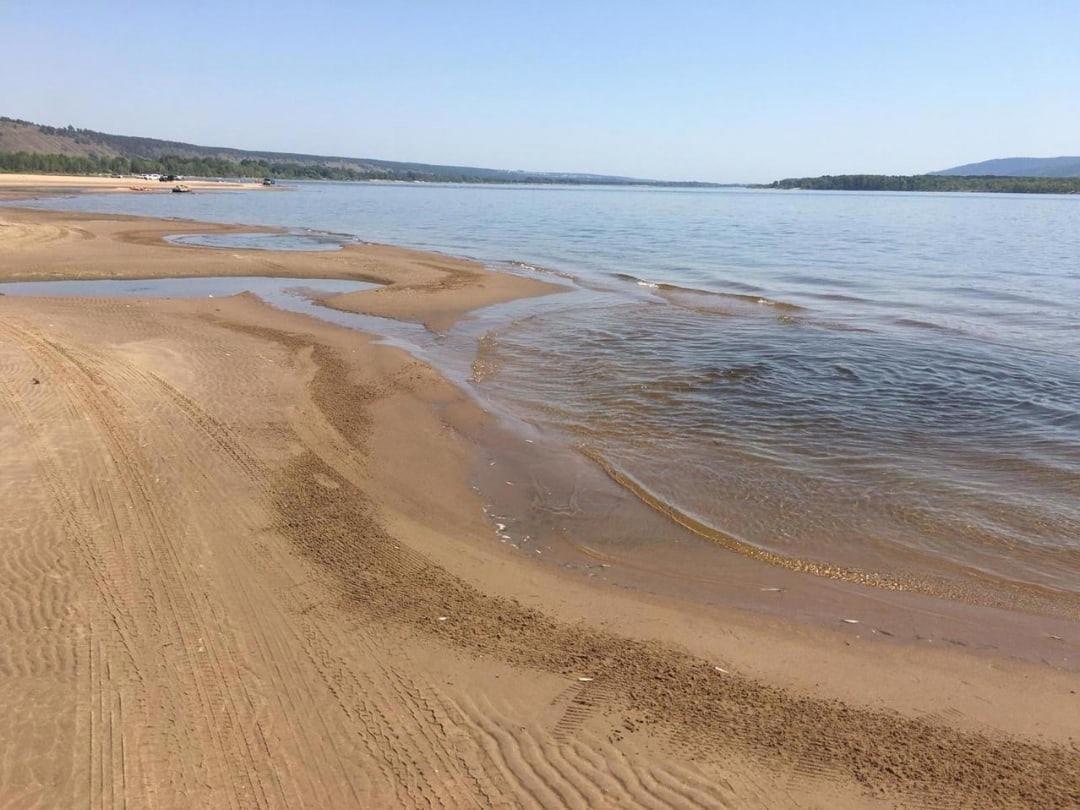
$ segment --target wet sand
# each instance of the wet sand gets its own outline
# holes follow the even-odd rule
[[[280,311],[244,295],[225,299],[180,300],[0,298],[0,428],[6,461],[0,473],[0,598],[3,743],[0,784],[4,802],[18,805],[297,806],[783,807],[788,806],[1071,806],[1080,801],[1080,719],[1074,638],[1039,638],[1062,659],[948,643],[921,644],[878,633],[906,611],[949,615],[947,603],[813,578],[701,545],[685,549],[693,567],[716,566],[706,600],[648,570],[649,549],[594,550],[587,537],[571,538],[608,561],[598,576],[533,559],[494,540],[483,497],[470,485],[492,451],[512,448],[474,401],[422,362],[350,330]],[[372,279],[387,287],[332,300],[333,306],[411,320],[441,331],[479,306],[558,289],[452,258],[363,244],[335,253],[226,251],[167,245],[162,235],[227,231],[218,226],[4,209],[0,211],[0,278],[17,279],[248,275]],[[762,612],[737,596],[752,583],[784,589],[785,609]],[[1008,619],[988,611],[966,614],[967,626],[1014,621],[1031,633],[1052,621],[1027,613]],[[862,604],[859,623],[808,621],[827,592],[837,612]]]
[[[109,278],[143,278],[189,276],[249,276],[351,279],[379,283],[380,288],[326,298],[322,304],[343,310],[422,323],[434,331],[446,330],[470,310],[510,300],[561,291],[559,285],[503,273],[492,272],[479,263],[453,257],[376,244],[346,244],[340,251],[322,252],[233,250],[171,244],[162,238],[169,235],[275,232],[268,228],[76,214],[7,208],[0,210],[0,258],[3,262],[2,279],[12,281]]]

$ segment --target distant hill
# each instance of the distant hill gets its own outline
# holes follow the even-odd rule
[[[98,171],[119,173],[157,171],[190,175],[268,176],[323,179],[503,183],[562,183],[600,185],[713,186],[708,183],[659,181],[617,176],[571,173],[531,172],[379,160],[375,159],[246,150],[226,147],[203,146],[153,138],[117,135],[72,127],[58,128],[0,116],[0,171],[43,171],[89,173]]]
[[[1041,158],[1021,157],[994,159],[959,166],[934,172],[935,175],[959,176],[1037,177],[1080,177],[1080,156],[1058,156],[1060,157]]]

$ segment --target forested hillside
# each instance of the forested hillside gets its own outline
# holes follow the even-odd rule
[[[938,175],[987,176],[1059,177],[1080,177],[1080,156],[1059,156],[1061,157],[1039,158],[1023,157],[995,159],[958,166],[932,173]]]
[[[0,116],[0,171],[76,173],[134,173],[161,172],[194,176],[263,176],[306,179],[373,180],[503,183],[640,184],[663,186],[701,186],[714,184],[644,180],[625,177],[572,173],[531,172],[343,157],[255,151],[221,147],[210,147],[151,138],[115,135],[71,126],[58,128]]]

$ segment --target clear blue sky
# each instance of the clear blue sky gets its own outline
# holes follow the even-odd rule
[[[536,170],[559,170],[734,181],[846,172],[912,173],[998,156],[1080,154],[1080,2],[872,2],[560,2],[428,2],[98,3],[0,1],[4,75],[0,89],[0,115],[214,145]]]

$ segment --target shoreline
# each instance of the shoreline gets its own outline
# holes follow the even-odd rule
[[[430,682],[449,653],[455,688],[429,686],[461,708],[490,688],[506,702],[496,713],[461,710],[455,726],[469,740],[473,724],[501,724],[497,716],[527,717],[532,740],[595,739],[591,761],[640,763],[652,756],[667,776],[713,797],[721,773],[745,805],[755,803],[749,784],[785,785],[840,805],[899,800],[954,791],[941,767],[952,769],[966,795],[1007,798],[1020,788],[1053,801],[1069,797],[1080,763],[1063,747],[1075,734],[1075,674],[991,652],[897,644],[855,625],[832,629],[724,606],[696,605],[664,592],[632,591],[618,581],[588,581],[527,561],[492,542],[480,499],[469,487],[479,452],[472,435],[489,427],[490,416],[429,366],[357,332],[276,310],[246,296],[211,301],[35,299],[0,297],[7,372],[34,362],[64,380],[57,392],[48,377],[28,406],[9,396],[31,457],[86,459],[84,442],[102,441],[111,455],[145,457],[140,468],[165,474],[182,487],[195,462],[162,463],[173,448],[139,420],[171,419],[180,430],[194,418],[207,431],[196,439],[216,481],[215,465],[240,464],[251,481],[273,480],[263,498],[247,495],[251,482],[231,482],[225,490],[262,517],[266,558],[311,580],[295,604],[318,606],[301,617],[345,642],[350,625],[400,628],[399,644],[380,638],[365,640],[392,659],[403,655]],[[330,254],[240,251],[241,255],[162,243],[160,235],[260,229],[4,209],[0,218],[24,229],[20,239],[0,243],[4,270],[21,278],[104,278],[151,268],[149,275],[279,275],[390,281],[380,298],[365,292],[323,303],[445,330],[473,308],[557,287],[487,270],[478,264],[404,249],[363,245]],[[63,428],[73,444],[48,439],[59,427],[34,415],[55,412],[40,398],[76,396],[107,429],[99,440],[76,421]],[[232,521],[233,498],[211,503],[194,494],[171,505],[180,524],[195,502]],[[114,421],[92,390],[77,383],[86,374],[99,380],[122,415]],[[212,568],[229,556],[212,526],[201,528]],[[241,577],[252,594],[265,587],[265,571],[249,571]],[[126,433],[151,436],[147,449],[115,443]],[[140,487],[168,503],[175,496],[142,477]],[[56,465],[55,474],[73,492],[90,485],[80,477],[70,482]],[[753,734],[776,723],[790,730],[756,741]],[[270,380],[251,374],[266,365],[288,371]],[[670,743],[681,733],[694,737],[691,754]],[[571,711],[579,695],[591,694],[592,712]],[[1015,762],[1033,763],[1036,776],[1007,770]],[[985,613],[971,612],[959,619],[973,627]],[[136,380],[132,395],[110,381]],[[491,672],[501,672],[506,682],[493,686]],[[233,597],[211,591],[210,602]],[[1038,706],[1022,693],[1039,693]],[[816,747],[827,738],[835,751]]]
[[[378,243],[347,243],[337,252],[285,251],[213,248],[167,241],[166,236],[191,234],[288,233],[281,227],[214,223],[121,215],[103,215],[6,207],[0,211],[12,211],[36,223],[79,222],[104,224],[101,235],[119,244],[156,249],[155,272],[147,272],[144,253],[110,252],[107,272],[88,271],[84,244],[78,250],[82,270],[76,275],[60,275],[64,279],[192,277],[220,275],[348,279],[378,284],[376,288],[350,293],[317,294],[310,300],[331,310],[383,319],[351,328],[386,338],[383,323],[417,324],[436,336],[443,334],[468,313],[495,304],[568,290],[566,286],[494,270],[472,259]],[[576,474],[594,478],[592,496],[612,497],[600,491],[600,478],[612,483],[619,494],[633,502],[619,507],[635,514],[618,527],[634,535],[640,521],[664,541],[685,545],[689,536],[719,550],[721,566],[726,553],[753,559],[764,570],[782,568],[803,576],[845,583],[866,589],[908,594],[929,604],[961,604],[1027,614],[1056,623],[1043,635],[1053,639],[1078,616],[1075,599],[1032,585],[1003,580],[991,591],[984,580],[882,573],[821,561],[786,557],[718,531],[656,498],[633,479],[565,436],[556,465],[571,463],[570,454],[595,469]],[[621,545],[565,543],[555,535],[544,538],[562,545],[563,565],[621,558]],[[1080,669],[1080,654],[1069,663],[1059,650],[1034,650],[1028,645],[1001,644],[1001,637],[983,648],[1003,648],[1028,660],[1051,660],[1055,666]],[[16,272],[3,280],[57,280],[56,274],[37,262],[31,275],[20,274],[19,252],[9,264]],[[502,454],[515,441],[528,458],[537,448],[520,445],[520,437],[491,441],[477,432],[472,441]],[[676,579],[695,578],[694,566],[674,566]],[[502,472],[484,487],[489,496],[499,494]],[[177,250],[191,252],[176,265],[161,259]],[[597,539],[618,533],[593,524],[591,535]],[[760,598],[742,606],[770,612],[765,600]],[[622,558],[621,565],[646,571],[652,566]],[[65,268],[69,259],[53,247],[53,261]],[[648,590],[656,583],[637,581],[633,587]],[[139,271],[129,274],[129,263],[138,263]],[[115,227],[123,223],[137,223],[138,228]],[[501,419],[518,419],[501,409]],[[518,503],[518,517],[529,510]],[[932,641],[916,631],[912,638]],[[831,621],[818,615],[819,625]],[[464,377],[451,384],[465,385]],[[495,433],[510,434],[500,427]]]
[[[200,262],[182,262],[178,271],[158,259],[155,272],[146,273],[142,254],[135,257],[141,269],[132,275],[124,264],[132,256],[111,254],[107,273],[84,272],[62,278],[113,278],[144,279],[219,275],[336,278],[369,282],[380,286],[359,292],[316,295],[310,300],[331,310],[384,319],[351,328],[388,337],[380,327],[387,320],[419,325],[439,336],[472,311],[500,303],[564,291],[569,287],[493,269],[474,259],[380,243],[345,242],[340,251],[327,253],[296,250],[231,249],[170,242],[166,236],[200,234],[289,233],[284,227],[200,222],[193,220],[157,220],[151,217],[54,211],[4,207],[35,222],[71,220],[114,224],[132,222],[144,227],[129,229],[107,228],[110,240],[143,248],[194,251]],[[1076,620],[1079,611],[1074,597],[1044,587],[984,576],[972,578],[877,572],[827,561],[784,556],[717,530],[659,499],[633,479],[585,447],[571,447],[567,436],[565,451],[582,456],[622,492],[680,530],[726,551],[753,559],[768,567],[784,568],[805,575],[886,591],[903,592],[951,603],[958,602],[1008,611],[1020,611],[1058,620]],[[33,281],[58,279],[39,264],[31,275],[21,275],[15,260],[16,275],[5,280]],[[579,556],[603,558],[607,552],[571,543]],[[219,252],[218,261],[207,261],[207,253]],[[236,260],[255,263],[255,268],[236,264]],[[61,255],[52,257],[63,266],[67,258]],[[518,420],[501,408],[502,418]],[[87,256],[80,254],[80,262],[85,268]],[[465,377],[453,383],[465,385]]]
[[[150,217],[53,211],[4,206],[0,211],[0,224],[4,223],[4,210],[15,215],[7,224],[47,230],[44,239],[63,241],[80,230],[77,223],[99,223],[102,236],[126,247],[110,253],[104,270],[85,253],[85,228],[75,249],[81,270],[68,276],[72,253],[47,247],[48,263],[34,259],[35,253],[8,252],[9,264],[3,280],[31,281],[105,278],[150,279],[164,277],[235,276],[300,277],[358,280],[378,284],[378,288],[358,292],[317,295],[313,300],[327,309],[420,325],[433,334],[442,334],[474,310],[501,303],[565,291],[567,286],[494,270],[473,259],[377,243],[345,243],[340,251],[234,249],[167,242],[165,236],[200,234],[287,233],[282,227],[206,223],[190,220],[156,220]],[[809,576],[845,582],[886,591],[907,592],[934,598],[1007,610],[1022,610],[1047,617],[1075,620],[1080,613],[1075,598],[1034,585],[959,574],[952,577],[880,572],[822,560],[802,559],[778,554],[718,531],[653,496],[638,483],[587,448],[567,450],[582,455],[622,491],[680,529],[730,552],[759,560],[764,566],[785,568]],[[154,250],[154,272],[147,272],[145,249]],[[359,329],[380,328],[377,322]],[[0,240],[0,256],[6,247]]]

